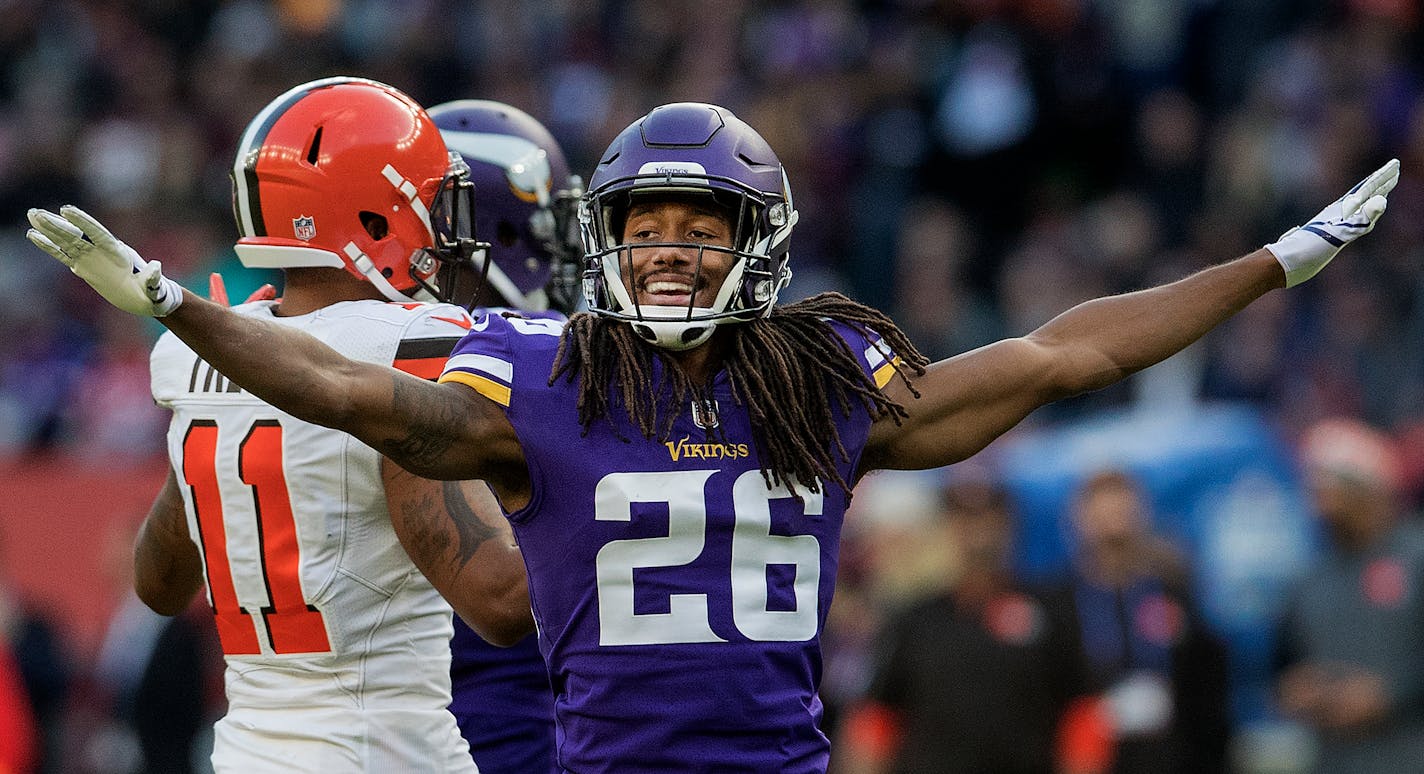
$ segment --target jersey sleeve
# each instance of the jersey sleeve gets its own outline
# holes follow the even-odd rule
[[[883,389],[895,375],[896,368],[903,362],[878,333],[869,329],[863,329],[832,321],[831,325],[857,355],[863,367],[873,380],[877,388]]]
[[[197,357],[172,332],[165,332],[155,345],[150,356],[150,371],[152,396],[156,404],[170,409],[179,395],[189,390],[189,383],[197,363]]]
[[[877,387],[883,389],[889,382],[896,372],[896,368],[902,361],[900,357],[893,352],[880,336],[872,331],[870,336],[865,339],[865,347],[863,354],[872,377]]]
[[[526,359],[525,366],[532,368],[531,363],[553,353],[566,321],[560,314],[528,316],[523,313],[495,310],[489,310],[474,324],[469,332],[457,345],[439,378],[440,382],[453,382],[465,385],[505,407],[509,407],[515,376],[515,353],[522,350],[528,356],[531,349],[544,353]]]
[[[452,382],[467,386],[505,407],[509,406],[514,373],[513,352],[510,343],[510,324],[501,314],[490,312],[481,317],[455,346],[438,379],[441,383]]]
[[[448,305],[437,305],[424,310],[409,323],[403,330],[391,364],[395,368],[423,379],[436,379],[441,373],[451,352],[473,326],[473,320],[464,309]]]

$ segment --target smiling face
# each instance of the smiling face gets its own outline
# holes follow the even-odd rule
[[[636,203],[630,207],[621,236],[621,244],[630,246],[631,271],[625,266],[623,281],[630,294],[640,305],[693,307],[710,308],[736,259],[732,253],[719,250],[702,250],[689,246],[672,246],[657,243],[682,243],[730,248],[733,240],[733,225],[727,214],[718,208],[690,200],[664,200],[646,203]]]

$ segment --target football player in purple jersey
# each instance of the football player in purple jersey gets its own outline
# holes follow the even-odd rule
[[[1044,403],[1112,383],[1177,352],[1266,292],[1306,280],[1375,224],[1399,175],[1392,160],[1304,225],[1264,248],[1166,285],[1079,304],[1032,332],[928,365],[887,317],[833,293],[778,307],[776,296],[790,278],[788,245],[797,217],[784,171],[772,150],[751,127],[717,105],[681,103],[659,106],[617,136],[592,176],[579,212],[586,253],[583,292],[590,310],[561,323],[486,315],[454,350],[438,385],[344,358],[312,339],[238,316],[181,288],[108,232],[72,209],[31,211],[32,239],[126,312],[157,317],[237,384],[302,418],[348,431],[415,473],[434,478],[485,480],[498,497],[523,551],[535,619],[554,690],[560,767],[573,771],[825,771],[830,747],[821,729],[819,637],[834,585],[841,519],[852,485],[871,469],[938,467],[968,458]]]
[[[503,103],[484,100],[461,100],[431,107],[428,111],[449,148],[465,160],[475,193],[474,233],[488,242],[483,277],[464,267],[446,280],[454,296],[481,313],[513,310],[528,318],[563,320],[576,303],[582,254],[576,216],[583,183],[571,174],[561,148],[545,127],[527,113]],[[482,774],[536,774],[555,771],[555,733],[552,694],[547,670],[532,631],[510,647],[493,647],[456,617],[451,645],[452,711]],[[424,510],[432,501],[421,496],[428,485],[387,461],[387,491],[413,510]]]

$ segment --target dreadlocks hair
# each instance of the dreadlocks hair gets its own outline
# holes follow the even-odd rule
[[[850,486],[835,465],[850,459],[839,434],[835,411],[844,419],[859,407],[876,420],[889,415],[898,425],[907,414],[905,408],[885,395],[863,368],[855,352],[829,325],[831,319],[882,338],[875,345],[917,398],[908,374],[922,375],[928,362],[887,315],[832,291],[774,309],[768,317],[719,328],[728,341],[724,364],[735,401],[749,410],[754,439],[768,484],[785,483],[818,492],[823,481],[831,481],[849,494]],[[571,317],[562,336],[549,382],[551,386],[561,375],[580,380],[577,409],[585,432],[601,417],[617,432],[612,413],[615,402],[621,403],[631,424],[647,439],[665,442],[685,400],[701,397],[706,385],[695,385],[678,363],[635,337],[628,324],[584,312]],[[654,385],[653,357],[663,359],[662,378]]]

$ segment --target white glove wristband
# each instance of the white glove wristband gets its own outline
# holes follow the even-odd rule
[[[183,300],[183,289],[177,282],[161,274],[161,263],[155,260],[147,263],[147,267],[139,273],[148,297],[152,303],[152,317],[165,317],[180,306]]]
[[[1325,208],[1307,224],[1288,230],[1276,241],[1265,246],[1284,268],[1287,287],[1292,287],[1313,277],[1348,244],[1372,230],[1387,206],[1387,194],[1398,184],[1399,162],[1395,158],[1359,183],[1343,196]]]
[[[1281,264],[1286,276],[1286,287],[1293,287],[1315,276],[1347,243],[1325,233],[1317,233],[1302,227],[1295,227],[1284,234],[1276,241],[1265,246]]]

